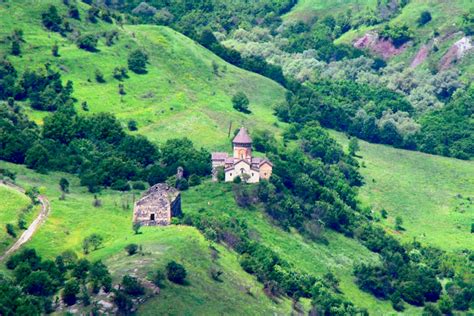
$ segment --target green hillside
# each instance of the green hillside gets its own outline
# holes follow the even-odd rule
[[[132,119],[137,121],[140,133],[146,135],[151,141],[162,142],[169,138],[187,136],[196,144],[214,148],[227,146],[227,133],[231,121],[234,128],[244,122],[250,126],[264,126],[270,128],[276,120],[272,114],[274,106],[284,100],[284,89],[269,79],[237,68],[225,62],[188,38],[166,27],[145,25],[121,27],[102,22],[96,24],[71,20],[83,33],[99,35],[108,31],[118,31],[118,40],[111,46],[106,46],[103,37],[99,41],[97,53],[79,49],[72,40],[46,30],[41,23],[41,15],[53,1],[16,1],[0,5],[0,37],[5,37],[16,29],[23,29],[25,42],[22,46],[21,57],[8,56],[19,70],[40,68],[47,62],[59,69],[64,81],[71,80],[74,84],[74,95],[79,101],[78,106],[86,100],[91,113],[102,112],[112,112],[125,123]],[[129,72],[129,78],[122,81],[126,94],[122,97],[118,92],[119,80],[113,78],[114,67],[126,67],[129,52],[138,47],[144,49],[149,57],[148,74],[140,75]],[[245,116],[232,108],[231,98],[238,91],[242,91],[249,96],[251,114]],[[95,79],[96,69],[104,74],[106,83],[98,83]],[[51,48],[57,42],[59,46],[59,57],[52,57]],[[0,54],[8,54],[10,46],[6,43],[0,45]],[[85,19],[87,5],[79,2],[81,16]],[[31,116],[40,122],[45,113],[32,112]],[[214,71],[213,61],[217,66],[217,75]],[[65,10],[65,6],[58,6],[59,10]]]
[[[474,221],[474,204],[473,200],[474,184],[474,162],[458,160],[410,151],[396,149],[386,146],[359,141],[361,149],[359,153],[362,166],[360,170],[364,177],[366,183],[360,190],[360,199],[365,205],[370,206],[378,213],[384,208],[388,213],[388,219],[381,219],[381,223],[390,231],[399,236],[405,241],[411,241],[415,238],[420,242],[435,246],[448,251],[458,252],[464,249],[472,249],[474,245],[472,240],[471,225]],[[405,230],[400,233],[393,230],[396,216],[402,216]],[[343,144],[347,145],[348,141],[344,135],[337,133],[332,134]]]
[[[83,187],[78,186],[78,181],[74,176],[66,175],[71,183],[71,193],[67,195],[65,200],[60,200],[59,180],[64,174],[55,173],[47,176],[33,172],[21,166],[0,162],[1,166],[17,172],[17,183],[25,187],[34,186],[41,187],[41,191],[49,198],[52,210],[47,220],[26,246],[34,249],[44,258],[53,258],[66,250],[72,250],[82,257],[82,242],[85,237],[96,232],[104,238],[103,246],[86,257],[91,261],[102,260],[107,264],[115,282],[119,282],[124,274],[132,274],[149,280],[157,269],[163,270],[168,260],[175,260],[183,264],[188,272],[189,286],[178,286],[167,282],[160,294],[141,307],[144,315],[160,313],[170,314],[193,313],[205,314],[240,313],[251,315],[255,313],[262,314],[276,313],[287,314],[291,311],[290,301],[286,299],[277,304],[265,296],[260,283],[240,268],[236,254],[222,246],[214,244],[219,253],[219,259],[213,262],[209,243],[195,228],[183,226],[174,226],[159,228],[143,228],[141,234],[135,235],[131,228],[131,208],[133,196],[137,199],[139,192],[123,194],[113,191],[105,191],[99,195],[102,206],[97,208],[92,206],[94,195],[86,192]],[[143,247],[143,255],[128,256],[124,248],[131,243],[137,243]],[[216,266],[223,271],[222,282],[215,282],[210,275],[210,266]]]
[[[30,199],[25,195],[13,189],[2,184],[0,184],[0,201],[3,201],[0,204],[0,256],[6,250],[8,246],[12,244],[14,240],[14,238],[8,234],[5,228],[5,224],[12,224],[15,228],[18,236],[21,232],[17,227],[18,219],[23,210],[30,204]]]

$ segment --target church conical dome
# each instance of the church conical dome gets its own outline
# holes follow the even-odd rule
[[[241,127],[238,133],[233,140],[233,143],[244,144],[251,144],[252,142],[251,138],[249,136],[245,127]]]

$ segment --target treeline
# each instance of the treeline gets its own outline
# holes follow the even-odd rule
[[[53,301],[53,296],[61,290],[60,298],[65,305],[73,305],[80,299],[84,305],[91,305],[90,296],[102,290],[107,293],[112,291],[112,278],[106,266],[100,261],[91,263],[86,259],[78,259],[74,252],[68,251],[58,256],[53,260],[43,260],[33,249],[25,249],[19,253],[11,256],[6,263],[6,268],[12,271],[12,279],[0,274],[0,315],[31,315],[50,314],[58,307],[59,301]]]
[[[474,101],[474,89],[470,88],[466,93],[455,94],[450,102],[444,108],[427,113],[419,119],[421,129],[402,131],[397,127],[397,118],[403,119],[403,116],[397,116],[397,112],[409,115],[415,111],[403,95],[385,88],[379,88],[350,81],[336,81],[322,80],[317,84],[300,86],[287,96],[287,102],[276,107],[276,114],[282,121],[305,124],[315,121],[320,122],[322,126],[342,131],[370,142],[387,144],[402,148],[463,159],[469,159],[474,156],[474,127],[469,119],[474,112],[472,105]],[[381,117],[393,113],[392,119],[385,119]]]
[[[120,190],[130,190],[130,181],[147,181],[150,185],[165,181],[174,175],[178,167],[183,167],[185,178],[174,184],[183,189],[188,187],[187,179],[193,177],[193,183],[198,183],[199,177],[210,174],[210,153],[203,149],[195,149],[189,139],[176,139],[167,141],[163,146],[158,147],[143,137],[128,135],[118,120],[111,114],[100,114],[88,116],[79,116],[72,104],[76,101],[71,96],[73,89],[71,81],[64,87],[61,83],[60,75],[47,67],[37,71],[26,71],[20,78],[12,64],[3,59],[0,63],[0,73],[4,75],[0,81],[0,98],[7,102],[0,102],[0,159],[25,165],[40,172],[61,171],[77,174],[81,180],[81,184],[88,187],[92,193],[104,186]],[[55,111],[44,119],[44,124],[40,127],[28,119],[19,104],[19,100],[29,103],[34,109]],[[169,181],[177,181],[173,177]]]

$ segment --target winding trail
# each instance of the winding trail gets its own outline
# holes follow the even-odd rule
[[[50,204],[48,199],[44,195],[39,195],[37,198],[41,205],[41,211],[35,219],[10,248],[0,257],[0,261],[1,261],[17,250],[25,243],[30,239],[35,232],[44,222],[48,216],[50,211]],[[16,190],[22,193],[26,193],[24,189],[17,185],[12,183],[0,180],[0,184],[3,184]]]

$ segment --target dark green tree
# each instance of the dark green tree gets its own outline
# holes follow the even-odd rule
[[[136,49],[129,54],[128,59],[128,68],[132,71],[138,74],[143,74],[147,72],[146,67],[148,61],[148,57],[146,53],[140,49]]]
[[[248,108],[249,104],[249,100],[245,93],[241,92],[237,92],[232,98],[232,102],[234,109],[244,113],[250,113],[249,109]]]

